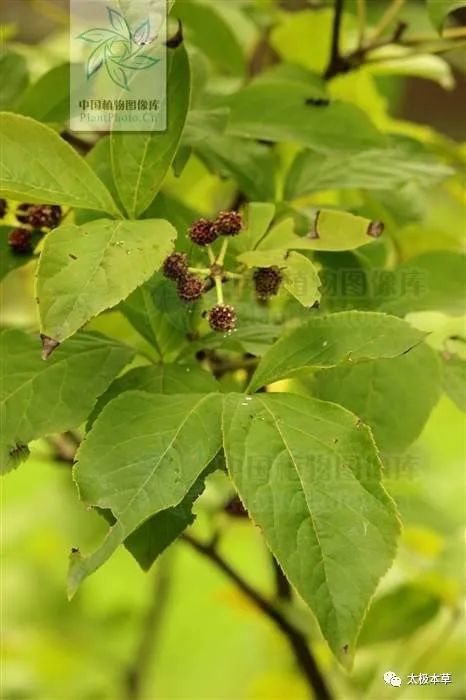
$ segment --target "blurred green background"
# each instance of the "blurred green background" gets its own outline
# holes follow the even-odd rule
[[[73,545],[88,551],[100,541],[106,529],[103,521],[78,502],[69,466],[52,461],[47,444],[38,441],[27,463],[2,481],[2,668],[1,697],[7,700],[116,700],[127,698],[198,700],[297,700],[308,696],[285,641],[220,572],[181,541],[168,551],[146,576],[123,548],[86,583],[70,603],[65,597],[67,555]],[[405,527],[395,565],[382,582],[372,611],[368,616],[351,677],[338,666],[317,634],[311,616],[303,609],[294,613],[313,639],[313,649],[325,673],[343,700],[362,698],[466,698],[466,663],[463,608],[465,576],[464,416],[446,396],[435,409],[418,441],[402,456],[388,463],[387,488],[397,501]],[[444,90],[449,73],[441,72],[428,80],[415,75],[361,74],[339,77],[332,90],[364,107],[382,129],[395,117],[423,124],[416,136],[434,128],[459,143],[464,137],[464,55],[453,52],[448,61],[457,81],[455,89]],[[17,0],[2,4],[3,38],[25,58],[34,79],[67,58],[67,3]],[[432,247],[459,249],[464,231],[464,201],[460,177],[434,192],[423,203],[422,217],[405,225],[398,244],[405,259]],[[216,516],[222,531],[222,551],[244,576],[267,594],[273,592],[274,574],[259,532],[248,521],[223,515]],[[192,159],[180,180],[171,179],[166,188],[206,213],[229,199],[234,189],[231,182],[218,182],[197,159]],[[33,269],[29,266],[10,273],[1,286],[2,323],[34,328],[36,324],[32,290]],[[411,317],[415,324],[435,331],[429,342],[441,348],[446,337],[464,333],[464,319],[424,313]],[[198,519],[194,528],[203,536],[228,487],[216,476],[197,505]],[[93,326],[130,342],[143,343],[118,314],[109,314]],[[452,683],[438,688],[406,685],[408,673],[451,673]],[[405,8],[419,32],[427,28],[423,3],[412,2]],[[398,690],[384,684],[383,672],[393,669],[405,682]],[[328,194],[323,200],[351,206],[353,193]],[[145,684],[136,690],[130,681],[135,668],[141,669]],[[376,16],[384,6],[375,0],[368,7]],[[458,160],[464,159],[464,146],[457,144]],[[258,0],[257,11],[270,3]],[[251,42],[249,35],[239,32],[244,42]]]

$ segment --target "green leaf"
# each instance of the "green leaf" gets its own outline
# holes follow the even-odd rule
[[[59,124],[63,124],[69,119],[70,109],[70,64],[66,63],[55,67],[43,75],[31,86],[25,91],[14,111],[42,122]]]
[[[111,159],[110,136],[102,136],[86,156],[86,160],[94,171],[105,185],[118,205],[121,205],[113,178]]]
[[[118,209],[109,192],[89,166],[73,149],[50,128],[25,116],[0,112],[0,147],[2,155],[0,162],[0,191],[3,196],[34,203],[66,204],[75,207],[107,212],[119,216]]]
[[[37,293],[42,334],[58,342],[62,342],[98,313],[117,304],[149,278],[173,249],[177,231],[165,220],[124,221],[98,220],[81,226],[64,225],[52,231],[45,239],[39,263],[37,277]]]
[[[397,318],[383,314],[371,312],[348,311],[314,318],[281,337],[265,355],[261,361],[250,383],[249,390],[254,391],[260,387],[286,377],[291,377],[304,370],[335,367],[340,364],[358,362],[381,358],[391,358],[400,355],[421,342],[425,334]]]
[[[306,150],[297,155],[288,173],[285,188],[285,199],[291,200],[318,190],[346,189],[356,189],[381,190],[401,187],[409,181],[414,182],[422,187],[429,187],[452,175],[454,171],[431,156],[413,153],[409,148],[397,147],[365,151],[355,154],[347,160],[332,154],[323,157],[317,152]]]
[[[135,329],[155,348],[160,359],[165,362],[171,362],[176,359],[188,341],[186,337],[191,328],[192,310],[178,297],[176,286],[160,274],[156,274],[148,282],[137,289],[118,307]]]
[[[326,210],[320,210],[316,215],[312,229],[306,242],[310,242],[310,249],[322,251],[337,251],[352,250],[367,244],[376,239],[382,234],[384,227],[382,223],[371,221],[366,218],[345,212]]]
[[[236,250],[243,251],[251,251],[256,247],[267,232],[272,222],[275,215],[275,205],[271,203],[255,202],[251,202],[246,209],[245,220],[245,227],[241,235],[233,240],[233,244]]]
[[[242,326],[237,329],[234,334],[230,334],[225,337],[217,332],[208,333],[195,343],[190,344],[182,354],[181,356],[191,357],[197,350],[214,349],[219,348],[226,350],[243,353],[245,352],[258,357],[262,356],[277,340],[281,332],[281,326],[262,323],[254,323],[256,324]]]
[[[188,59],[184,45],[169,54],[171,58],[168,66],[167,79],[167,104],[168,122],[166,131],[133,133],[111,132],[111,150],[113,177],[120,198],[131,218],[138,218],[153,201],[174,158],[179,145],[187,114],[190,96],[190,72]]]
[[[13,52],[5,52],[0,55],[0,74],[2,77],[2,84],[0,92],[0,110],[9,109],[16,105],[18,99],[27,87],[29,80],[27,65],[25,58]]]
[[[367,608],[380,578],[387,570],[394,557],[399,527],[394,504],[381,485],[381,467],[369,429],[358,421],[356,417],[339,406],[288,394],[263,394],[252,397],[230,395],[226,398],[223,422],[224,440],[227,468],[252,519],[260,527],[269,546],[290,581],[315,614],[325,638],[338,659],[351,662],[357,637]]]
[[[440,398],[441,386],[440,364],[435,353],[429,346],[422,344],[404,355],[391,359],[380,359],[351,366],[336,367],[316,374],[315,381],[315,393],[319,398],[342,405],[356,414],[371,427],[376,442],[380,450],[387,455],[404,451],[420,434],[432,410]]]
[[[279,97],[275,85],[257,83],[250,85],[224,101],[231,109],[228,131],[231,135],[277,142],[285,141],[302,144],[322,153],[342,152],[347,153],[377,147],[384,145],[384,139],[363,111],[349,103],[335,102],[323,107],[317,107],[306,103],[310,90],[304,85],[293,83],[281,86]]]
[[[82,580],[104,563],[124,540],[150,517],[180,504],[204,470],[220,449],[221,443],[220,427],[222,399],[221,394],[155,395],[137,391],[123,393],[105,407],[79,449],[75,474],[81,497],[87,504],[112,511],[116,521],[100,548],[87,558],[72,557],[69,584],[69,591],[72,596]]]
[[[149,570],[153,563],[166,548],[173,543],[186,528],[194,522],[195,516],[192,511],[193,505],[204,489],[204,477],[201,476],[194,484],[180,504],[174,507],[158,513],[145,522],[125,540],[124,545],[137,561],[143,570]]]
[[[445,391],[452,401],[457,405],[460,410],[466,412],[466,360],[458,356],[447,353],[442,353],[443,379],[443,383]]]
[[[248,199],[270,201],[275,200],[277,160],[276,156],[270,147],[244,139],[221,135],[217,136],[213,135],[199,146],[195,147],[195,151],[211,172],[218,174],[223,178],[231,178]]]
[[[106,389],[112,380],[133,357],[132,350],[99,334],[81,333],[58,349],[49,362],[45,364],[40,358],[40,340],[19,330],[8,329],[0,332],[1,363],[0,402],[2,433],[0,439],[1,455],[0,472],[5,472],[17,466],[28,454],[27,445],[30,441],[51,433],[60,432],[77,427],[85,420],[98,396]]]
[[[303,255],[295,252],[290,252],[286,259],[284,273],[284,285],[287,290],[291,294],[305,307],[312,307],[315,302],[320,300],[320,292],[319,294],[320,280],[319,275],[316,268],[312,262]]]
[[[411,635],[435,617],[440,608],[440,601],[438,596],[416,584],[407,583],[398,586],[384,595],[377,598],[371,606],[365,619],[358,642],[358,647],[405,638]]]
[[[242,75],[246,67],[246,56],[238,39],[230,24],[223,18],[221,13],[215,4],[199,2],[178,2],[175,8],[175,14],[182,21],[190,43],[200,48],[205,55],[217,66],[225,72],[236,75]]]
[[[466,7],[466,0],[427,0],[427,7],[430,17],[432,23],[441,34],[448,15],[456,10]]]
[[[412,76],[434,81],[445,90],[453,90],[455,86],[455,79],[452,68],[448,62],[440,56],[427,53],[412,54],[410,48],[393,45],[381,48],[371,53],[371,61],[365,68],[370,75],[379,75]]]
[[[386,271],[373,291],[374,298],[381,300],[380,309],[387,312],[402,316],[411,312],[429,310],[441,311],[450,315],[463,315],[466,311],[466,255],[450,251],[436,251],[426,253],[408,260],[393,271]]]
[[[237,256],[238,262],[245,265],[250,268],[277,266],[281,268],[284,268],[286,264],[286,257],[287,251],[282,249],[278,250],[274,249],[272,250],[257,250],[247,251]]]
[[[316,213],[312,224],[307,236],[299,236],[295,234],[295,221],[292,217],[284,219],[270,229],[257,245],[258,250],[286,250],[345,251],[355,249],[374,241],[383,231],[383,224],[345,212],[330,210],[321,210]]]
[[[113,381],[107,390],[98,400],[89,420],[90,427],[106,405],[123,392],[134,390],[138,390],[154,394],[170,394],[211,393],[219,391],[219,385],[210,373],[203,370],[197,365],[163,364],[133,368],[120,377]]]
[[[183,144],[190,146],[197,146],[208,141],[213,136],[217,136],[224,133],[229,117],[229,110],[224,108],[206,110],[196,109],[191,109],[188,114],[184,131],[183,132]]]

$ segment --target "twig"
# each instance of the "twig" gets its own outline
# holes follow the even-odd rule
[[[169,594],[171,579],[171,563],[166,557],[161,560],[158,567],[151,592],[151,598],[141,629],[141,634],[134,658],[124,674],[125,695],[128,700],[138,700],[142,697],[148,671],[153,658],[158,633],[165,609],[165,605]]]
[[[371,38],[371,44],[380,37],[382,36],[385,31],[392,23],[402,8],[406,0],[392,0],[391,4],[390,4],[385,12],[382,16],[375,28]]]
[[[208,559],[229,578],[244,594],[259,609],[272,621],[285,636],[295,656],[297,662],[314,696],[319,700],[331,700],[332,697],[324,679],[309,649],[306,637],[290,623],[281,611],[274,606],[246,581],[222,558],[214,547],[204,544],[186,532],[182,537],[184,541],[190,544],[195,550]]]
[[[344,0],[335,0],[335,8],[333,20],[332,35],[330,56],[328,66],[325,72],[324,77],[327,79],[335,75],[340,72],[345,72],[346,64],[340,53],[340,43],[341,23],[344,5]]]
[[[275,579],[277,598],[280,600],[285,600],[289,601],[292,597],[292,589],[290,584],[288,580],[285,576],[278,562],[275,557],[271,553],[271,560]]]
[[[358,49],[364,44],[365,38],[365,32],[367,21],[367,11],[366,0],[357,0],[358,31]]]

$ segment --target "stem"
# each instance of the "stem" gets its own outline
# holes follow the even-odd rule
[[[404,45],[413,45],[419,43],[427,43],[431,41],[435,42],[436,41],[448,39],[462,38],[466,37],[466,27],[456,27],[443,30],[441,37],[431,34],[425,34],[413,35],[407,38],[403,41]]]
[[[224,304],[223,290],[221,277],[216,275],[214,278],[217,296],[217,302],[220,306]]]
[[[139,642],[136,650],[135,657],[126,670],[124,680],[126,692],[125,697],[129,700],[138,700],[143,697],[143,691],[152,659],[164,611],[170,588],[171,579],[170,575],[171,571],[170,560],[162,559],[158,567],[151,592],[151,599],[142,624]]]
[[[367,21],[367,13],[366,0],[357,0],[358,29],[358,49],[364,44],[365,38],[365,32]]]
[[[335,10],[333,20],[332,36],[330,57],[328,66],[325,72],[325,77],[328,78],[343,70],[342,59],[340,52],[340,43],[341,23],[344,4],[344,0],[335,0]]]
[[[419,55],[420,51],[418,50],[413,50],[407,52],[402,55],[399,54],[391,56],[390,55],[378,56],[372,58],[368,58],[364,63],[368,65],[374,64],[387,61],[399,61],[409,57]],[[438,54],[448,52],[457,47],[466,45],[466,39],[465,41],[447,45],[432,46],[427,50],[432,54]]]
[[[311,653],[304,635],[291,624],[281,611],[276,608],[233,569],[219,554],[214,547],[204,544],[185,532],[182,539],[188,543],[199,553],[208,559],[232,581],[255,606],[263,612],[278,628],[286,638],[295,656],[297,662],[303,674],[314,697],[320,700],[333,700],[330,692]]]
[[[210,263],[213,264],[215,263],[215,255],[211,246],[209,244],[207,247],[207,252],[209,259]]]
[[[208,268],[202,268],[192,267],[188,267],[188,271],[192,273],[196,273],[206,275],[210,274],[210,269]]]
[[[220,252],[216,260],[216,264],[221,266],[224,262],[229,243],[229,239],[228,238],[224,238],[221,248]]]
[[[392,0],[390,5],[382,16],[375,28],[371,38],[371,42],[373,42],[380,37],[391,24],[404,5],[405,0]]]

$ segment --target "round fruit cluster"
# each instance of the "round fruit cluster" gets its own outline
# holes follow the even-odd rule
[[[209,289],[215,286],[217,290],[217,304],[208,311],[207,315],[210,326],[214,331],[225,332],[233,331],[236,327],[237,315],[234,307],[223,302],[222,285],[225,273],[223,265],[227,245],[222,246],[222,251],[216,256],[210,247],[219,237],[225,237],[234,236],[240,233],[243,227],[242,215],[236,211],[221,211],[213,221],[202,218],[194,222],[189,229],[188,236],[191,241],[198,246],[209,249],[209,268],[190,268],[187,254],[180,252],[174,252],[164,261],[163,270],[165,277],[177,283],[178,296],[187,303],[195,302]],[[200,273],[204,278],[195,273]]]
[[[36,204],[23,203],[18,205],[15,212],[15,216],[21,226],[14,229],[8,234],[8,243],[13,252],[17,254],[26,254],[32,252],[32,240],[33,232],[38,231],[42,233],[58,226],[62,219],[62,208],[58,205],[52,205],[46,204],[42,205]],[[0,198],[0,218],[4,218],[8,211],[8,205],[6,200]]]

